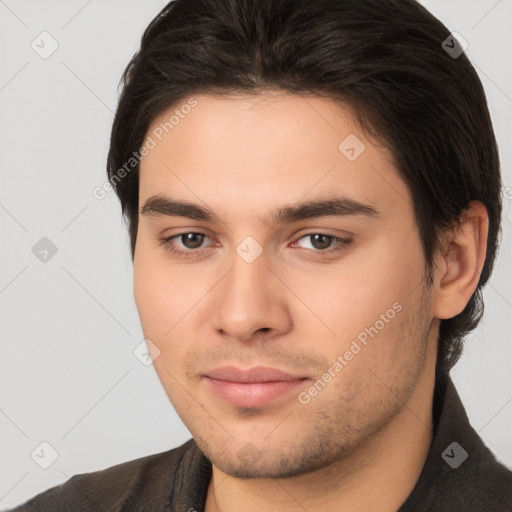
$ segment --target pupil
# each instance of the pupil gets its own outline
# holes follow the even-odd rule
[[[326,235],[318,234],[314,235],[313,236],[313,246],[317,249],[324,249],[329,247],[330,245],[330,237]],[[320,244],[319,248],[317,243],[320,238],[322,238],[323,239],[325,243],[320,243],[319,246]]]
[[[191,248],[191,249],[200,247],[201,246],[205,236],[198,233],[189,233],[185,235],[184,234],[185,240],[184,242],[182,238],[182,241],[187,248]]]

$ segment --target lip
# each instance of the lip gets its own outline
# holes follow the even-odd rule
[[[262,407],[282,396],[289,393],[303,384],[307,377],[294,375],[274,368],[260,366],[245,370],[231,366],[213,369],[204,376],[211,390],[219,397],[235,406],[244,407]]]

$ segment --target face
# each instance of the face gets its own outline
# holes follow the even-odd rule
[[[411,195],[394,166],[390,154],[367,137],[345,108],[325,99],[278,93],[253,96],[220,97],[199,95],[155,119],[147,134],[147,152],[140,166],[139,223],[134,261],[134,291],[137,308],[156,372],[172,404],[202,450],[220,470],[237,477],[281,477],[301,474],[324,467],[350,453],[399,416],[424,372],[431,335],[431,298],[424,284],[425,262],[413,213]]]

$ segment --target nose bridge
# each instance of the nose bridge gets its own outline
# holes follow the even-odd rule
[[[230,307],[238,307],[243,317],[249,305],[256,306],[265,301],[265,297],[268,293],[268,282],[271,274],[268,268],[265,256],[261,254],[252,261],[245,259],[237,253],[233,257],[231,270],[228,275],[225,285],[223,303],[228,304],[233,301]]]
[[[236,252],[233,256],[231,269],[226,275],[215,302],[217,324],[217,328],[234,337],[241,340],[250,338],[253,333],[264,328],[281,330],[287,328],[289,323],[288,313],[284,302],[285,298],[279,290],[280,284],[268,267],[268,260],[263,253],[256,255],[252,252],[249,244],[249,251],[245,252],[238,247]],[[240,244],[242,249],[247,249],[246,245]],[[252,257],[247,257],[248,253]]]

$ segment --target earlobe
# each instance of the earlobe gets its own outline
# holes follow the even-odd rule
[[[434,273],[434,291],[433,313],[434,317],[441,319],[451,318],[463,311],[475,290],[485,261],[489,220],[485,206],[480,201],[470,201],[467,210],[461,215],[460,224],[444,235],[442,245],[435,260],[436,266]]]

